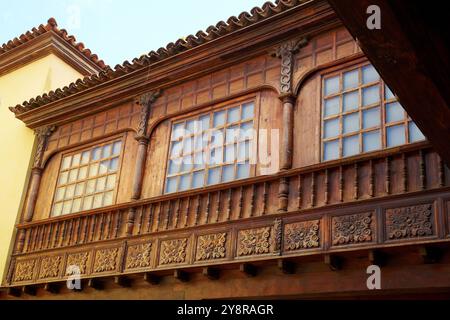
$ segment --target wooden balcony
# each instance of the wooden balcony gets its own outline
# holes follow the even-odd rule
[[[331,161],[312,166],[215,186],[126,203],[96,210],[17,225],[16,251],[13,255],[7,285],[12,286],[62,281],[67,277],[66,270],[69,265],[78,265],[82,278],[88,278],[167,270],[177,270],[202,266],[240,264],[274,259],[281,256],[292,257],[311,255],[321,255],[352,250],[388,247],[408,244],[444,242],[448,240],[448,211],[450,207],[450,172],[427,143],[421,143],[336,161]]]

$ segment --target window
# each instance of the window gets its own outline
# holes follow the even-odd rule
[[[322,160],[330,160],[350,156],[379,149],[392,147],[426,139],[396,99],[394,95],[384,83],[372,65],[368,64],[353,69],[340,72],[323,78],[322,137]]]
[[[122,145],[122,141],[115,141],[93,147],[89,149],[72,154],[63,156],[62,160],[53,202],[52,216],[74,213],[81,211],[107,206],[113,204],[114,192],[116,186],[119,163]]]
[[[181,121],[173,123],[169,152],[165,189],[165,193],[187,190],[249,177],[251,168],[250,155],[253,145],[254,111],[254,102],[248,102],[201,115]]]

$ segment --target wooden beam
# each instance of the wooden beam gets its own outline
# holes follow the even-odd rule
[[[204,267],[202,270],[202,274],[207,277],[207,278],[211,280],[215,280],[219,279],[220,275],[220,270],[216,268],[210,267]]]
[[[46,291],[50,293],[55,294],[59,293],[61,286],[61,284],[59,283],[46,283],[43,288]]]
[[[32,296],[36,296],[37,292],[37,288],[33,285],[26,285],[22,287],[22,292],[25,294]]]
[[[373,265],[376,265],[380,267],[385,265],[387,260],[387,255],[379,250],[370,250],[368,254],[368,258],[369,262]]]
[[[279,259],[277,262],[278,268],[285,274],[294,274],[295,272],[296,265],[294,262],[283,259]]]
[[[20,297],[22,293],[22,290],[18,289],[20,288],[14,287],[9,287],[7,290],[7,295],[14,297]]]
[[[245,274],[249,277],[253,277],[257,275],[257,267],[252,264],[248,263],[243,263],[239,265],[239,270]]]
[[[342,259],[339,257],[334,255],[326,254],[324,257],[324,263],[329,266],[330,270],[335,271],[337,271],[341,269],[342,267]]]
[[[150,284],[155,285],[159,284],[162,278],[154,274],[150,273],[145,273],[144,276],[144,281],[145,281]]]
[[[189,281],[189,274],[186,272],[182,270],[177,270],[179,269],[175,270],[174,271],[174,278],[182,282],[186,282]]]
[[[422,246],[420,247],[419,248],[419,254],[422,256],[424,263],[429,264],[435,263],[437,262],[441,259],[442,255],[442,249],[436,247],[428,246]]]
[[[119,286],[122,287],[126,288],[127,287],[131,287],[132,282],[130,278],[126,276],[115,276],[114,279],[114,283]]]

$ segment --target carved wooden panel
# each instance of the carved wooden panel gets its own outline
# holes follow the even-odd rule
[[[30,281],[34,279],[34,274],[37,261],[36,259],[28,259],[30,260],[17,261],[15,266],[15,270],[13,280],[15,282]]]
[[[93,268],[93,273],[100,273],[107,272],[116,271],[119,266],[119,261],[121,253],[121,249],[118,247],[114,247],[110,248],[98,249],[95,253],[94,263]]]
[[[238,232],[237,255],[240,256],[245,256],[265,254],[270,253],[272,249],[271,246],[271,229],[270,225],[269,227],[263,227],[251,229],[241,230]]]
[[[160,259],[159,261],[160,265],[178,264],[186,262],[187,248],[188,238],[182,238],[178,239],[165,240],[161,241],[160,250]]]
[[[385,211],[386,221],[386,235],[388,240],[396,240],[431,236],[435,234],[434,219],[434,210],[432,204],[421,204],[412,206],[388,209]]]
[[[332,245],[344,245],[371,242],[374,240],[374,212],[366,212],[364,213],[332,217]]]
[[[152,242],[151,241],[143,243],[135,244],[128,246],[127,251],[127,255],[125,265],[125,269],[133,269],[150,267],[152,260]]]
[[[291,251],[316,248],[320,247],[320,220],[313,220],[311,221],[305,221],[286,224],[284,230],[284,250]]]
[[[90,251],[86,251],[84,252],[76,252],[68,254],[67,257],[66,267],[65,274],[68,275],[72,273],[73,268],[77,268],[78,272],[79,270],[80,275],[84,275],[88,273],[88,268],[91,257],[91,253]]]
[[[222,233],[203,235],[198,236],[197,241],[196,257],[196,261],[201,261],[221,259],[226,257],[227,253],[227,233],[224,232]]]
[[[46,257],[41,260],[39,276],[40,279],[51,278],[55,278],[59,276],[61,272],[62,268],[63,257],[61,256],[48,256],[50,257]]]

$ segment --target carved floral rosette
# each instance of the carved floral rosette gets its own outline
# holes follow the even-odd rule
[[[226,254],[226,245],[227,233],[219,233],[217,234],[201,235],[198,237],[196,254],[196,260],[198,261],[207,260],[211,260],[225,258]]]
[[[316,248],[320,246],[320,220],[315,220],[311,221],[306,221],[291,223],[285,225],[284,234],[284,249],[287,251]]]
[[[372,242],[374,233],[373,228],[373,216],[372,212],[366,212],[366,213],[347,215],[340,216],[336,216],[332,218],[332,244],[335,245],[356,244],[357,243]]]
[[[177,239],[167,240],[161,241],[160,254],[160,264],[162,265],[182,263],[186,262],[186,251],[188,238],[183,238],[181,239]]]
[[[385,210],[386,220],[386,232],[388,239],[393,240],[412,238],[431,236],[434,235],[433,222],[434,217],[432,204],[424,204],[420,205],[389,209]]]
[[[59,276],[60,274],[61,269],[62,265],[62,257],[60,256],[50,256],[48,257],[44,257],[41,261],[39,276],[40,279],[51,278],[55,278]]]
[[[238,234],[238,246],[237,255],[242,256],[257,255],[270,253],[271,247],[270,237],[272,228],[269,226],[267,227],[256,228],[254,229],[240,230]]]
[[[120,250],[117,246],[113,248],[109,248],[101,249],[97,250],[95,254],[94,265],[93,269],[94,273],[98,273],[111,271],[115,271],[117,268],[120,254]]]
[[[151,262],[152,244],[151,242],[145,242],[147,243],[142,243],[129,246],[127,250],[127,256],[125,266],[128,269],[145,268],[151,266]]]

